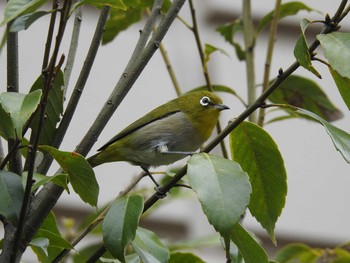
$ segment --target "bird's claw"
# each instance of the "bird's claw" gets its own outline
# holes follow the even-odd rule
[[[163,191],[160,186],[157,186],[153,189],[155,189],[156,193],[155,195],[160,199],[162,199],[166,197],[166,192]]]

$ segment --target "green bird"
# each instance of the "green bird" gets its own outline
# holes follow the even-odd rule
[[[197,92],[192,92],[172,100],[156,108],[145,115],[128,126],[115,136],[99,149],[97,153],[87,159],[91,166],[94,167],[109,162],[126,161],[139,166],[149,175],[148,167],[153,166],[167,165],[172,163],[194,153],[210,136],[218,120],[220,111],[230,108],[223,104],[220,97],[208,91],[199,91]],[[154,179],[150,176],[153,181],[157,184]]]

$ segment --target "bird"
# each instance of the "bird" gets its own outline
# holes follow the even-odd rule
[[[112,162],[125,161],[141,167],[157,186],[159,186],[149,172],[148,168],[164,165],[168,165],[195,153],[211,135],[214,128],[218,121],[219,115],[222,110],[230,109],[229,107],[223,104],[221,98],[212,92],[206,91],[193,91],[172,100],[156,108],[131,124],[121,131],[100,148],[97,150],[98,152],[87,159],[88,163],[93,167],[106,163]]]

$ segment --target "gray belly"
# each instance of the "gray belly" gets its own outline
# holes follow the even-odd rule
[[[181,111],[163,119],[158,120],[134,132],[140,136],[134,136],[138,139],[133,143],[134,148],[129,154],[134,163],[155,166],[166,165],[174,162],[187,156],[187,154],[163,153],[159,151],[159,146],[166,146],[171,153],[171,151],[182,152],[195,152],[204,142],[204,141],[190,122]]]

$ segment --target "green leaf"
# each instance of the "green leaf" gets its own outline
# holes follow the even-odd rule
[[[290,16],[296,15],[298,12],[302,11],[306,11],[310,12],[315,10],[311,8],[301,2],[295,2],[297,1],[293,2],[288,2],[281,5],[281,9],[279,19],[280,20],[285,17]],[[261,30],[263,28],[270,23],[273,18],[274,14],[274,11],[272,11],[267,14],[261,19],[257,28],[257,32],[258,34]]]
[[[308,263],[313,262],[318,258],[318,254],[320,254],[315,250],[311,249],[311,248],[304,244],[293,243],[295,244],[290,244],[286,246],[279,251],[277,253],[275,256],[275,260],[280,263],[291,263],[295,262],[302,263]]]
[[[248,175],[241,169],[240,165],[234,162],[217,156],[200,153],[192,156],[188,161],[188,166],[187,173],[191,186],[196,193],[201,204],[202,208],[208,219],[208,220],[223,237],[227,237],[240,217],[245,211],[248,204],[251,191]]]
[[[21,139],[22,137],[22,129],[25,124],[31,115],[36,109],[39,103],[42,92],[39,90],[28,94],[24,94],[12,92],[5,92],[0,95],[0,103],[5,111],[10,115],[17,137]]]
[[[43,16],[51,13],[52,12],[44,11],[38,11],[34,13],[30,13],[17,18],[11,25],[10,30],[12,32],[19,32],[19,31],[28,29],[30,25]]]
[[[341,154],[345,160],[349,163],[350,163],[350,134],[334,126],[320,117],[313,113],[309,111],[302,109],[297,109],[296,112],[311,118],[323,125],[331,139],[335,147]]]
[[[204,261],[195,255],[191,253],[175,252],[177,253],[173,253],[170,255],[170,259],[168,263],[205,263],[205,261]]]
[[[124,263],[125,261],[125,257],[124,253],[125,249],[135,237],[136,231],[139,221],[141,215],[143,210],[143,198],[138,195],[133,195],[120,198],[113,202],[113,204],[109,210],[103,221],[102,226],[103,234],[103,238],[105,246],[112,255]]]
[[[49,240],[46,238],[39,237],[37,238],[33,238],[29,244],[31,247],[35,247],[41,249],[43,253],[44,253],[47,258],[48,256],[48,252]]]
[[[230,238],[237,246],[244,259],[244,263],[267,263],[269,262],[268,257],[266,252],[250,234],[238,223],[236,223],[234,228],[231,232]]]
[[[88,4],[93,5],[99,8],[103,6],[109,6],[112,8],[124,10],[128,9],[122,0],[81,0],[83,1],[79,1],[72,5],[71,12],[72,13],[80,6]]]
[[[319,78],[322,78],[320,74],[317,71],[312,65],[310,53],[309,53],[307,41],[305,35],[305,31],[308,26],[311,22],[308,20],[304,18],[301,22],[300,27],[301,25],[301,31],[302,33],[297,42],[294,49],[294,55],[297,60],[301,66],[313,73],[313,74]]]
[[[349,65],[350,57],[350,33],[336,32],[328,34],[321,34],[317,35],[317,39],[319,40],[325,56],[332,67],[335,70],[343,77],[350,79],[350,63]]]
[[[23,199],[24,195],[24,191],[21,183],[20,176],[14,173],[2,170],[0,170],[0,215],[4,216],[8,220],[14,225],[17,224],[21,209]]]
[[[210,59],[210,55],[215,52],[219,51],[220,52],[228,57],[229,57],[228,53],[224,50],[222,49],[209,44],[205,44],[205,51],[204,49],[205,57],[205,62],[207,63]]]
[[[329,68],[330,72],[336,84],[341,95],[343,100],[347,106],[350,111],[350,79],[345,77],[343,77],[336,71],[330,67]]]
[[[132,241],[132,246],[137,254],[141,257],[142,262],[147,263],[168,262],[170,255],[169,250],[162,244],[157,236],[153,232],[143,228],[138,227],[134,241]]]
[[[243,23],[241,19],[238,19],[232,22],[233,23],[226,24],[217,28],[216,31],[220,33],[220,35],[224,37],[224,39],[234,47],[237,56],[240,61],[245,60],[245,53],[240,44],[234,40],[235,34],[239,32],[242,32],[243,28]]]
[[[6,6],[4,14],[4,20],[1,22],[0,26],[1,26],[20,16],[25,14],[32,13],[39,7],[46,3],[46,0],[9,0]]]
[[[63,187],[69,194],[68,182],[68,178],[67,174],[59,174],[52,176],[46,176],[41,174],[35,173],[34,173],[33,177],[34,183],[32,187],[32,192],[35,192],[39,187],[51,182],[61,187]],[[23,172],[22,176],[21,177],[23,188],[24,188],[26,183],[27,177],[28,172]]]
[[[93,170],[84,157],[77,153],[73,152],[68,152],[60,151],[52,147],[48,146],[39,146],[39,150],[43,150],[49,153],[59,164],[64,172],[68,174],[69,182],[71,183],[74,190],[80,197],[83,201],[93,206],[97,206],[97,202],[99,191],[99,186],[96,180],[95,175]]]
[[[339,109],[336,108],[329,99],[318,84],[311,80],[300,76],[295,75],[291,75],[281,83],[280,87],[273,92],[269,97],[269,100],[274,103],[281,104],[288,104],[308,110],[320,116],[328,121],[334,121],[339,119],[343,116]],[[290,112],[289,108],[285,108],[286,110]]]
[[[15,138],[15,130],[10,116],[1,106],[1,102],[0,104],[0,136],[1,136],[7,140],[10,138]]]
[[[251,213],[266,230],[270,236],[273,242],[275,242],[274,232],[275,224],[282,211],[285,204],[285,200],[287,193],[286,171],[282,157],[276,144],[268,133],[259,126],[249,122],[243,122],[235,129],[230,134],[230,142],[232,158],[242,166],[242,169],[248,173],[252,187],[252,192],[249,207]]]
[[[44,145],[51,145],[52,142],[57,130],[56,128],[57,124],[60,120],[60,118],[63,112],[64,95],[63,90],[64,81],[63,72],[59,70],[53,84],[52,88],[48,97],[47,105],[45,111],[45,119],[40,138],[39,139],[39,144]],[[43,85],[42,77],[40,75],[31,88],[31,91],[39,90],[43,90],[44,86]],[[30,126],[35,134],[38,132],[39,113],[36,113],[32,121]]]
[[[35,236],[35,238],[47,238],[49,241],[49,246],[53,247],[57,247],[63,249],[73,249],[73,246],[66,240],[62,237],[59,231],[57,224],[56,218],[53,212],[50,212],[46,218]]]

